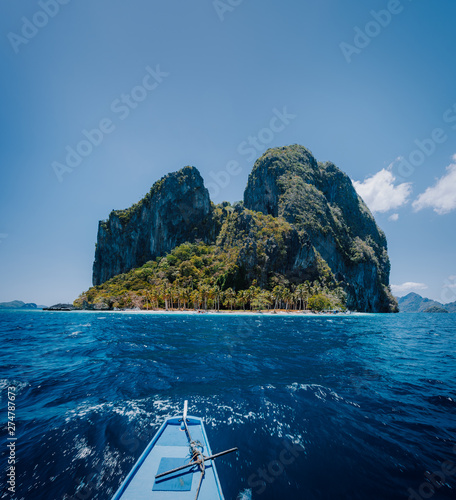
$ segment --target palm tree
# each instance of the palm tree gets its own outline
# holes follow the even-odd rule
[[[170,299],[171,309],[174,309],[174,304],[177,298],[178,303],[177,305],[179,309],[179,293],[178,286],[176,282],[174,282],[170,287]]]
[[[245,290],[240,290],[237,294],[237,298],[238,302],[242,305],[243,309],[244,310],[245,310],[245,306],[248,301],[247,291]]]
[[[289,306],[293,299],[293,295],[290,289],[286,288],[284,290],[283,299],[285,303],[286,309],[287,311],[289,307]]]
[[[312,286],[310,282],[307,279],[304,283],[305,292],[306,292],[305,296],[305,300],[304,309],[307,310],[308,306],[308,302],[309,298],[312,294],[311,289],[312,291]]]
[[[171,289],[169,285],[169,282],[165,282],[162,286],[161,293],[162,293],[162,297],[165,303],[165,310],[168,310],[169,308],[169,301],[171,297]]]
[[[260,288],[255,286],[256,285],[251,285],[246,291],[246,296],[250,306],[250,310],[252,310],[252,303],[253,299],[257,296],[260,290]]]
[[[159,289],[157,286],[153,286],[150,293],[150,297],[154,308],[156,303],[156,305],[157,309],[159,305],[159,298],[160,296]]]
[[[145,298],[146,302],[146,310],[149,310],[149,298],[150,294],[148,290],[146,289],[142,289],[141,292]]]
[[[199,289],[201,296],[202,300],[204,303],[204,309],[207,310],[207,302],[210,291],[210,287],[208,285],[204,284]]]
[[[180,290],[180,297],[183,305],[183,309],[186,309],[187,304],[190,298],[190,294],[191,290],[190,289],[186,287],[182,287]]]
[[[259,311],[263,309],[268,308],[271,303],[270,292],[269,292],[265,290],[261,290],[260,292],[256,293],[251,303],[253,307]]]
[[[307,294],[305,285],[301,283],[297,287],[295,293],[297,297],[299,304],[299,309],[303,310],[303,304],[306,298],[306,294]]]
[[[190,299],[193,303],[194,310],[195,309],[199,309],[200,307],[200,302],[201,304],[200,297],[201,297],[200,293],[198,289],[195,289],[191,291],[190,295]]]
[[[263,294],[265,301],[267,305],[267,309],[269,310],[271,305],[273,302],[273,296],[272,292],[267,290],[263,290]]]
[[[285,287],[282,285],[276,285],[273,290],[272,293],[274,301],[274,312],[278,307],[283,299],[285,291]]]
[[[236,297],[236,293],[232,288],[228,288],[224,293],[225,301],[224,303],[229,305],[231,310],[233,309],[233,304],[235,303]]]
[[[220,302],[221,290],[219,285],[215,285],[214,287],[216,304],[217,306],[216,308],[218,312],[220,309]]]
[[[299,300],[298,295],[295,291],[290,290],[290,299],[291,309],[293,310],[298,308],[298,304]]]
[[[311,293],[312,295],[316,295],[320,293],[322,289],[320,282],[316,280],[314,280],[312,284]]]
[[[216,287],[212,287],[208,286],[207,297],[209,301],[212,301],[212,306],[215,311],[216,308],[216,293],[217,295]]]

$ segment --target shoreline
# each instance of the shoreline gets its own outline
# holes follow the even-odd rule
[[[73,310],[47,310],[44,312],[67,312],[110,313],[133,314],[160,315],[186,315],[197,316],[208,315],[215,316],[219,315],[238,316],[248,315],[261,316],[301,317],[317,317],[350,316],[367,315],[372,313],[354,312],[330,312],[296,311],[277,310],[276,312],[266,310],[262,311],[224,310],[218,311],[210,310],[206,311],[188,310],[167,310],[163,309],[149,310],[126,309],[122,310],[101,310],[79,309]]]

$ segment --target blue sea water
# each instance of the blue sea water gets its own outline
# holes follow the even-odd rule
[[[189,413],[204,418],[213,453],[237,446],[240,452],[217,459],[218,471],[226,499],[382,499],[432,498],[445,499],[456,498],[456,315],[420,314],[327,316],[203,315],[164,315],[84,312],[0,311],[2,452],[1,457],[1,498],[28,499],[110,499],[163,420],[181,411],[184,399],[189,399]],[[6,473],[8,450],[6,444],[8,387],[15,386],[16,459],[16,495],[7,490]]]

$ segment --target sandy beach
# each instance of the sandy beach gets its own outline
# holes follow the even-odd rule
[[[198,316],[207,315],[238,315],[249,316],[253,315],[262,316],[305,316],[309,317],[326,316],[339,316],[364,315],[369,313],[347,312],[338,312],[331,313],[307,311],[295,311],[277,310],[276,312],[270,311],[251,311],[233,310],[235,311],[225,310],[218,311],[210,310],[206,311],[188,310],[166,310],[162,309],[150,310],[126,309],[124,310],[76,310],[71,312],[85,312],[108,313],[144,314],[153,315],[194,315]]]

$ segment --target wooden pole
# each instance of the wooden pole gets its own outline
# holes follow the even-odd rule
[[[189,463],[179,467],[162,473],[155,476],[156,479],[163,477],[172,473],[177,472],[191,466],[197,465],[200,463],[200,459],[196,461],[190,462]],[[236,447],[210,456],[208,457],[204,457],[204,461],[211,460],[226,454],[237,451],[239,449]]]

